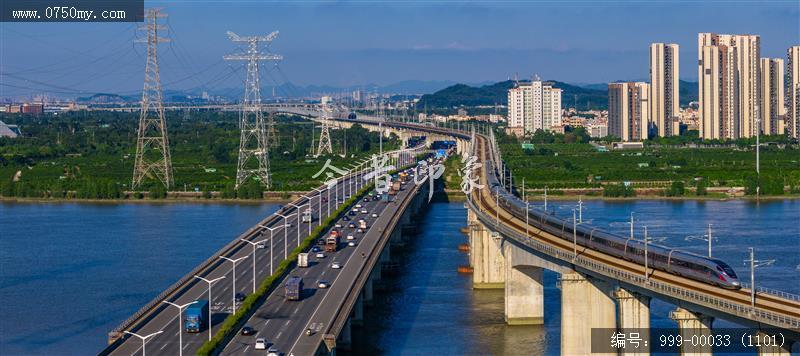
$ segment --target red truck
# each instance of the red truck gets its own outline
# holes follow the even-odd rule
[[[325,250],[327,252],[335,252],[337,249],[340,235],[338,231],[335,230],[331,232],[330,236],[326,237]]]

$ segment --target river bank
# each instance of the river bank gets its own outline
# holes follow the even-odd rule
[[[648,201],[652,200],[661,201],[727,201],[731,200],[752,201],[800,200],[800,194],[790,194],[763,196],[759,197],[746,195],[730,196],[725,194],[713,193],[704,196],[688,195],[672,197],[661,195],[639,195],[632,197],[606,197],[601,195],[591,194],[584,195],[576,194],[563,194],[559,190],[554,194],[549,190],[547,200],[558,201],[573,201],[582,200],[586,201],[590,200],[595,201]],[[446,189],[442,192],[437,191],[434,196],[435,201],[465,201],[466,197],[464,193],[459,190]],[[528,200],[533,201],[544,201],[543,193],[539,191],[533,192],[528,191]]]

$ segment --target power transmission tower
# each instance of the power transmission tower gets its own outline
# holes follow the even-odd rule
[[[278,35],[277,30],[266,36],[252,36],[242,37],[228,30],[227,34],[232,42],[246,42],[248,46],[247,52],[223,56],[224,60],[247,60],[247,77],[245,82],[244,95],[240,117],[240,143],[236,184],[237,190],[251,176],[255,176],[268,190],[271,186],[269,158],[270,137],[267,136],[267,129],[274,132],[271,117],[269,123],[265,124],[261,108],[260,81],[258,60],[281,60],[283,56],[259,52],[259,42],[271,43]],[[255,158],[256,162],[252,162],[251,158]]]
[[[316,156],[320,156],[326,153],[328,154],[332,154],[332,146],[330,137],[329,130],[328,120],[330,119],[329,112],[327,107],[323,107],[323,122],[321,128],[321,132],[319,140],[317,152]]]
[[[164,25],[158,25],[158,19],[168,16],[157,9],[148,9],[146,14],[145,23],[140,29],[147,31],[147,38],[135,39],[135,42],[147,42],[147,58],[138,130],[137,145],[131,190],[135,190],[140,187],[144,178],[148,176],[154,176],[168,189],[173,185],[172,169],[168,138],[162,98],[162,94],[157,55],[157,43],[162,42],[168,42],[169,40],[158,36],[159,30],[165,30]],[[152,114],[151,109],[156,111]]]

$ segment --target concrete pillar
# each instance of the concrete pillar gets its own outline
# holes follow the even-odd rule
[[[542,268],[530,266],[521,266],[513,267],[507,262],[506,267],[505,292],[505,320],[508,325],[539,325],[543,324],[543,299]]]
[[[346,350],[350,350],[352,346],[351,324],[351,320],[349,318],[341,330],[336,346],[339,349]]]
[[[588,279],[581,274],[576,272],[561,274],[559,283],[561,290],[561,355],[591,355],[591,332],[592,328],[611,329],[616,329],[616,320],[615,316],[616,308],[614,301],[611,297],[611,287],[604,282],[592,279]]]
[[[649,340],[650,316],[650,298],[646,296],[620,288],[614,292],[614,296],[617,300],[618,306],[618,319],[617,317],[619,331],[627,335],[631,332],[639,333],[643,340]],[[650,345],[639,344],[641,352],[626,351],[625,355],[649,355]]]
[[[683,340],[691,340],[693,336],[702,336],[709,337],[711,334],[711,329],[713,321],[713,317],[689,311],[680,307],[670,313],[670,318],[676,321]],[[684,342],[681,348],[681,355],[689,355],[693,356],[708,355],[713,355],[711,346],[693,346]]]
[[[482,227],[474,232],[475,236],[471,240],[471,254],[473,266],[473,288],[478,289],[498,289],[504,287],[505,275],[505,267],[504,258],[499,247],[500,241],[493,238],[490,231],[484,227]]]
[[[371,304],[373,300],[373,282],[372,275],[370,275],[365,284],[363,290],[363,302],[367,304],[367,305],[371,305]]]
[[[381,272],[381,268],[380,264],[376,264],[373,268],[370,279],[374,282],[376,280],[381,280],[382,276]]]
[[[390,249],[387,245],[382,251],[380,257],[380,262],[385,263],[391,262],[391,258]]]
[[[779,343],[783,340],[778,339],[777,341],[772,339],[774,337],[774,333],[770,333],[766,334],[759,331],[759,336],[760,340],[765,346],[760,346],[758,350],[758,355],[771,356],[787,356],[791,355],[791,352],[794,342],[793,340],[785,339],[784,343],[781,347],[774,344]],[[770,344],[775,346],[766,346]]]
[[[356,325],[359,326],[363,325],[364,318],[363,315],[363,290],[359,295],[359,296],[355,304],[353,309],[353,313],[351,317],[351,321],[352,325]]]

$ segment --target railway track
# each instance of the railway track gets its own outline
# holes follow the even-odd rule
[[[548,244],[571,253],[573,249],[573,245],[561,238],[544,231],[533,225],[528,224],[527,235],[524,222],[502,209],[496,209],[494,202],[489,192],[485,189],[481,189],[477,199],[478,205],[489,216],[498,216],[501,222],[521,234]],[[749,289],[731,290],[725,289],[655,269],[649,269],[647,273],[651,279],[683,288],[692,291],[705,294],[723,299],[749,307],[751,302]],[[755,307],[795,318],[800,318],[800,302],[781,298],[768,294],[758,294]],[[579,255],[630,273],[637,274],[643,274],[643,266],[579,245],[578,251]],[[478,153],[484,163],[487,156],[485,138],[477,137],[477,145]],[[487,173],[481,165],[479,173],[483,184],[487,184]]]

